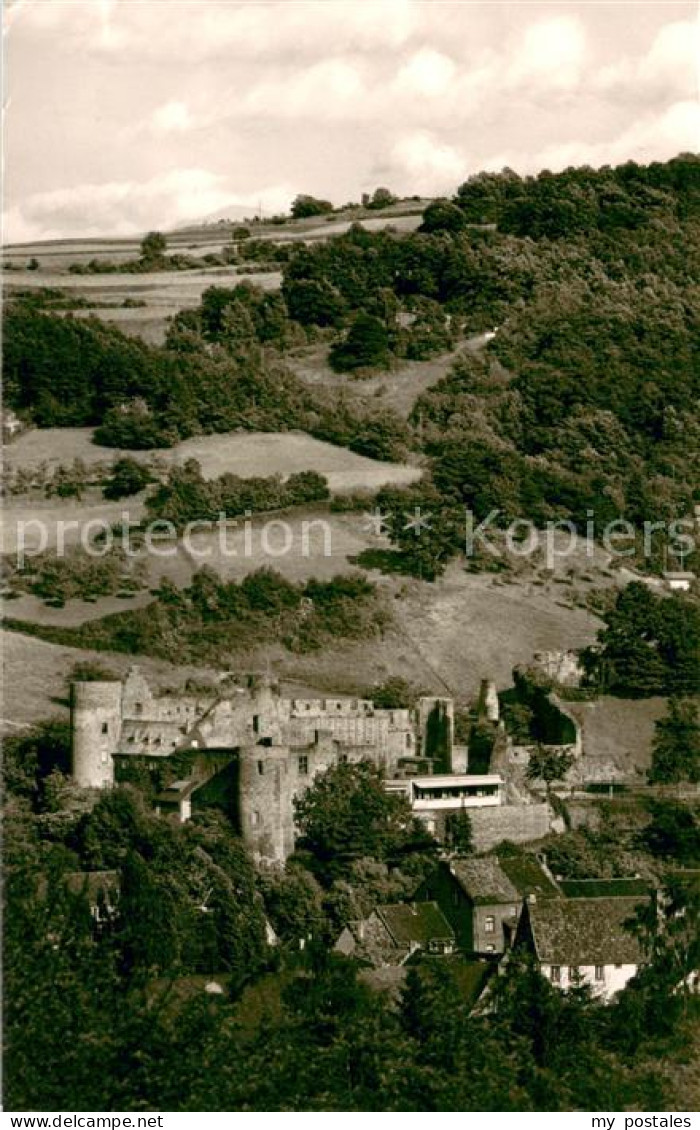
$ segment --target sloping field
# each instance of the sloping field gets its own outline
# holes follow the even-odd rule
[[[417,398],[448,374],[456,360],[465,352],[479,352],[488,340],[483,333],[467,340],[451,351],[424,361],[403,361],[396,369],[359,380],[351,376],[334,372],[327,362],[329,347],[323,344],[299,350],[285,358],[287,366],[300,378],[312,385],[341,388],[360,397],[380,399],[381,404],[392,409],[403,418],[408,417]]]
[[[155,540],[150,551],[142,551],[142,559],[147,562],[148,587],[156,588],[163,577],[180,587],[188,587],[196,570],[205,566],[213,569],[225,580],[241,580],[249,573],[262,568],[273,568],[292,582],[304,582],[312,577],[328,580],[337,574],[357,571],[347,560],[379,542],[364,529],[364,519],[358,514],[339,514],[311,510],[272,515],[247,522],[241,519],[213,532],[194,532],[186,544],[181,540]],[[72,627],[115,613],[145,606],[154,598],[146,589],[131,597],[103,596],[94,601],[70,600],[63,608],[53,607],[32,594],[24,594],[6,602],[6,615],[15,619],[46,625]]]
[[[480,679],[493,678],[500,690],[510,686],[513,666],[528,662],[536,651],[583,647],[594,643],[601,622],[587,610],[558,604],[549,596],[527,583],[500,580],[491,574],[470,574],[454,563],[436,585],[413,584],[400,610],[402,633],[456,697],[470,696],[478,691]]]
[[[496,584],[486,576],[466,573],[456,564],[434,585],[373,575],[391,600],[397,626],[384,637],[351,644],[340,641],[327,651],[302,655],[293,654],[276,645],[250,650],[240,656],[232,646],[232,662],[238,670],[263,670],[268,666],[279,677],[306,686],[341,693],[354,693],[397,674],[430,692],[452,694],[459,702],[473,700],[483,677],[493,677],[501,689],[511,684],[512,667],[528,661],[536,650],[580,646],[594,641],[599,622],[583,610],[560,608],[540,596],[532,597],[525,586]],[[13,633],[6,633],[7,678],[4,717],[14,720],[43,717],[59,671],[67,671],[82,653]],[[113,665],[110,653],[100,653],[103,662]],[[10,614],[14,616],[17,602],[13,602]],[[122,665],[129,657],[119,656]]]
[[[635,700],[603,697],[595,701],[565,703],[568,710],[581,724],[585,765],[585,775],[588,780],[607,780],[621,774],[628,778],[638,777],[643,782],[650,765],[655,722],[666,713],[666,699],[659,697]]]
[[[384,463],[296,431],[276,433],[238,431],[194,437],[170,448],[130,452],[100,446],[92,442],[92,428],[51,428],[28,430],[4,448],[5,460],[15,468],[32,469],[45,462],[51,467],[80,458],[90,465],[102,462],[110,463],[125,454],[137,460],[148,460],[156,456],[166,465],[181,464],[192,457],[200,462],[205,477],[217,477],[226,472],[244,476],[287,474],[312,469],[327,476],[332,490],[348,490],[377,487],[387,482],[411,482],[420,476],[420,469],[403,464]]]
[[[338,493],[362,489],[375,490],[387,483],[405,484],[420,478],[421,469],[406,464],[384,463],[316,439],[300,432],[278,433],[232,432],[189,439],[171,449],[128,453],[134,458],[143,460],[157,455],[165,465],[181,464],[191,458],[198,460],[206,477],[217,477],[227,472],[243,477],[279,475],[285,476],[298,471],[315,470],[325,475],[333,492]],[[4,553],[15,552],[20,537],[25,536],[25,545],[35,545],[45,535],[45,548],[57,545],[62,535],[68,545],[79,542],[81,530],[87,522],[103,519],[111,523],[120,521],[123,513],[136,522],[144,513],[143,500],[140,496],[117,502],[80,502],[74,499],[53,501],[10,499],[4,509],[2,531]],[[81,458],[89,465],[116,460],[124,452],[94,445],[91,429],[37,429],[23,434],[5,449],[5,459],[15,468],[32,469],[45,462],[51,467]],[[69,530],[64,527],[67,522],[75,523]]]
[[[120,675],[125,673],[135,660],[128,656],[86,651],[59,646],[16,633],[0,631],[0,642],[2,646],[3,698],[1,717],[2,729],[9,734],[22,726],[52,716],[67,716],[67,677],[76,662],[92,660]],[[186,678],[213,674],[204,670],[143,658],[138,661],[146,676],[163,685],[176,685],[184,682]]]
[[[73,316],[87,317],[93,314],[106,322],[116,323],[123,332],[140,338],[151,344],[163,344],[167,330],[168,320],[181,310],[198,306],[203,292],[212,285],[231,287],[244,280],[248,280],[265,289],[277,289],[282,277],[277,271],[240,275],[230,267],[186,271],[156,272],[145,274],[116,273],[112,274],[74,275],[62,273],[51,264],[42,272],[15,271],[5,275],[5,290],[10,296],[13,289],[48,287],[61,290],[68,294],[81,297],[100,305],[73,311]],[[137,301],[146,304],[138,307],[122,306],[125,301]]]

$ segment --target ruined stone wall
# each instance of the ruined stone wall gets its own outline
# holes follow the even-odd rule
[[[532,666],[543,672],[547,677],[563,686],[579,687],[585,674],[578,652],[573,650],[553,650],[534,653]]]
[[[519,844],[541,838],[549,833],[553,814],[548,803],[526,805],[506,805],[490,808],[469,809],[469,815],[472,825],[474,848],[480,852],[489,850],[505,838]]]

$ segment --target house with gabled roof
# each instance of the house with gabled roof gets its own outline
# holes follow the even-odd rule
[[[401,965],[420,951],[431,954],[451,954],[455,948],[455,933],[435,902],[427,902],[378,905],[366,919],[351,922],[342,932],[334,947],[337,952],[363,960],[376,967]]]
[[[607,1000],[623,989],[644,963],[645,955],[639,939],[630,927],[639,906],[649,902],[649,894],[626,897],[605,897],[539,900],[535,897],[525,900],[514,939],[514,950],[523,949],[533,955],[543,976],[562,990],[587,982],[596,994]]]
[[[495,856],[444,859],[421,885],[415,897],[419,899],[434,899],[453,928],[460,948],[467,953],[497,957],[503,953],[513,936],[524,897],[533,893],[543,898],[560,898],[560,893],[534,856],[499,858]]]

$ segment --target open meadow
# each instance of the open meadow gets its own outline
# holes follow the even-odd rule
[[[422,469],[406,464],[384,463],[319,440],[300,432],[278,433],[233,432],[191,438],[172,448],[128,453],[132,458],[143,461],[157,457],[165,468],[194,458],[200,463],[205,477],[214,478],[229,473],[244,477],[285,475],[313,469],[326,477],[333,494],[358,490],[374,491],[386,484],[405,485],[420,478]],[[143,494],[114,503],[103,500],[93,490],[81,501],[74,499],[8,498],[3,513],[3,552],[16,552],[21,529],[27,529],[25,545],[34,547],[45,531],[46,548],[57,545],[62,522],[65,532],[65,545],[78,543],[85,524],[96,521],[119,522],[123,511],[135,522],[144,516]],[[88,465],[114,462],[126,452],[94,445],[90,428],[28,430],[5,448],[5,460],[13,469],[32,470],[44,463],[50,469],[80,458]],[[70,529],[65,529],[66,522],[74,523]]]

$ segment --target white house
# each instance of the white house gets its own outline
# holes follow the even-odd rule
[[[637,972],[645,959],[639,940],[629,927],[639,906],[649,902],[648,896],[541,900],[531,897],[525,901],[514,940],[514,949],[523,947],[535,956],[541,972],[551,983],[564,990],[582,982],[590,984],[596,994],[609,1001]]]

